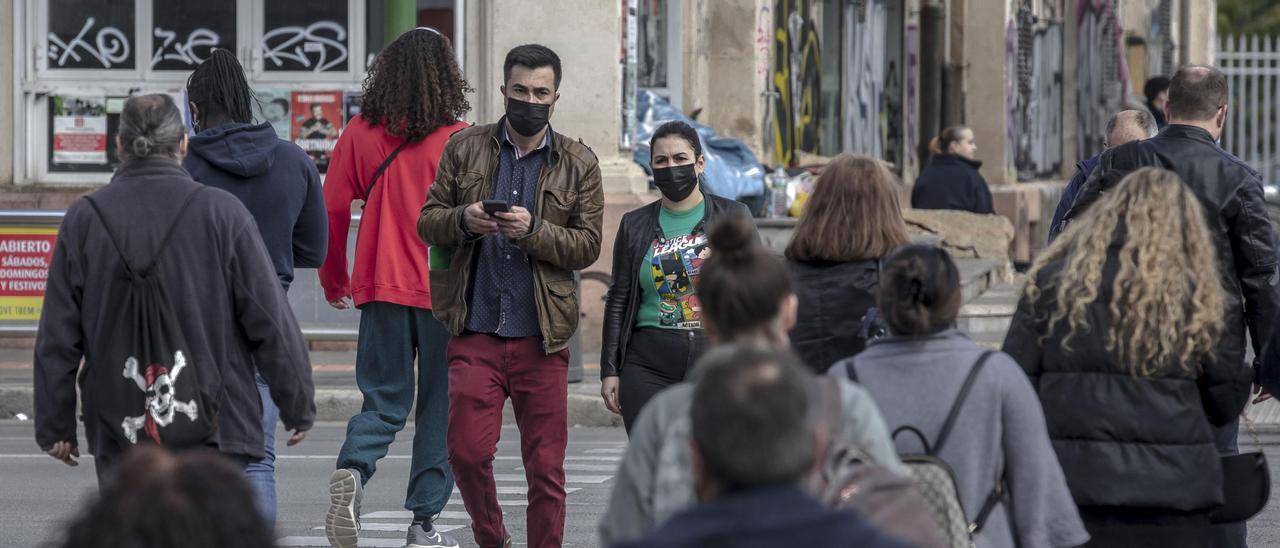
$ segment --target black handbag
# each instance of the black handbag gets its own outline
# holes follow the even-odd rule
[[[1266,506],[1270,495],[1271,481],[1267,459],[1262,451],[1221,456],[1221,463],[1223,474],[1223,484],[1224,504],[1211,512],[1210,522],[1216,524],[1244,522],[1256,515]],[[1260,448],[1252,423],[1246,418],[1242,416],[1250,433],[1255,438],[1255,444]]]

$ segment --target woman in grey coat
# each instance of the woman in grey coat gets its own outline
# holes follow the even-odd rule
[[[972,524],[998,481],[1003,480],[1008,490],[975,537],[977,548],[1032,547],[1076,547],[1089,540],[1050,442],[1039,401],[1025,373],[1008,355],[994,352],[977,374],[948,439],[936,454],[952,468],[966,517]],[[986,350],[952,327],[962,301],[957,267],[946,252],[933,246],[911,245],[899,249],[884,261],[878,301],[892,336],[872,342],[861,354],[833,365],[827,374],[840,377],[854,376],[876,400],[891,431],[910,425],[934,444],[964,380]],[[921,439],[904,431],[894,439],[899,454],[924,454]]]

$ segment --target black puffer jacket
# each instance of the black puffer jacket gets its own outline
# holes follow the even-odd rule
[[[877,259],[850,262],[786,261],[799,302],[797,322],[790,334],[792,347],[810,368],[821,375],[837,361],[854,356],[865,348],[865,339],[859,335],[862,320],[868,309],[875,306],[879,282],[879,267]]]
[[[611,285],[607,295],[604,315],[600,364],[602,378],[618,375],[623,365],[624,357],[637,317],[640,294],[636,273],[655,239],[662,234],[658,221],[661,204],[659,200],[625,214],[619,226],[613,249],[613,260]],[[744,204],[704,192],[705,211],[703,220],[695,227],[695,231],[705,230],[721,217],[738,215],[751,218],[750,211]]]
[[[1252,371],[1241,362],[1206,361],[1189,371],[1178,363],[1165,364],[1149,377],[1134,377],[1106,348],[1102,334],[1110,331],[1109,310],[1119,248],[1114,244],[1104,267],[1099,299],[1087,308],[1088,333],[1071,338],[1069,353],[1060,345],[1070,328],[1060,321],[1050,330],[1046,328],[1048,314],[1056,305],[1055,284],[1064,262],[1052,263],[1041,271],[1036,282],[1043,292],[1033,311],[1025,297],[1016,310],[1003,349],[1026,370],[1040,397],[1052,442],[1077,505],[1161,509],[1189,512],[1204,511],[1222,502],[1222,474],[1211,425],[1220,426],[1236,418],[1247,400]]]
[[[1162,167],[1177,173],[1204,205],[1207,222],[1219,260],[1219,269],[1222,274],[1227,307],[1226,328],[1218,348],[1219,359],[1226,363],[1245,362],[1245,329],[1249,330],[1256,355],[1261,356],[1263,344],[1269,339],[1280,302],[1277,284],[1275,233],[1268,219],[1259,175],[1245,163],[1220,148],[1207,131],[1194,126],[1171,124],[1154,138],[1132,142],[1103,152],[1097,167],[1082,188],[1066,218],[1067,224],[1077,219],[1104,191],[1118,183],[1125,175],[1142,167]],[[1259,371],[1258,381],[1274,393],[1280,390],[1280,362]]]

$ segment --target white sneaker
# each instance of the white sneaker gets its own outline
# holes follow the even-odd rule
[[[452,537],[436,530],[431,523],[415,521],[410,526],[407,533],[406,548],[459,548],[459,542]]]
[[[326,535],[333,548],[358,548],[359,519],[362,494],[362,486],[359,472],[354,469],[338,469],[329,478],[330,505],[326,515],[325,524]]]

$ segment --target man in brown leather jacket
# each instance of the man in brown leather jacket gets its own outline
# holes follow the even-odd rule
[[[473,127],[456,133],[447,145],[417,227],[431,249],[430,285],[434,312],[454,336],[448,347],[450,408],[447,440],[449,459],[479,547],[510,546],[495,492],[492,464],[501,427],[503,402],[510,396],[521,435],[522,452],[528,483],[528,544],[532,547],[561,546],[565,518],[564,455],[567,442],[567,342],[578,326],[579,308],[573,272],[593,264],[600,252],[603,197],[597,159],[586,146],[551,130],[548,122],[560,93],[561,65],[557,54],[540,44],[515,47],[506,57],[502,90],[507,114],[496,124]]]

